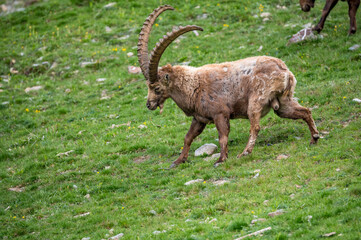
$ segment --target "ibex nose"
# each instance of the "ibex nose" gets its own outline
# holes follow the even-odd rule
[[[150,108],[150,104],[148,100],[146,104],[146,105],[148,109]]]

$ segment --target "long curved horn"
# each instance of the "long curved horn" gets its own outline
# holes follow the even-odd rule
[[[193,25],[189,25],[184,27],[180,26],[179,28],[167,33],[167,35],[163,36],[163,38],[159,40],[152,52],[151,55],[149,65],[149,82],[153,82],[157,81],[158,76],[158,67],[160,59],[162,55],[165,50],[176,38],[185,33],[190,31],[197,30],[203,31],[204,30],[200,27]]]
[[[142,28],[139,36],[138,45],[138,59],[142,72],[146,79],[149,79],[149,65],[148,48],[149,34],[150,36],[151,29],[155,21],[159,15],[163,12],[167,10],[174,10],[174,8],[169,5],[164,5],[155,9],[148,17],[145,21]]]

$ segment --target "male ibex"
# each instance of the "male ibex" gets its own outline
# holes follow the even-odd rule
[[[230,129],[230,119],[241,118],[248,118],[251,124],[249,140],[245,149],[238,157],[250,154],[253,150],[260,127],[260,118],[265,116],[272,107],[278,116],[293,119],[302,119],[308,124],[311,134],[311,144],[315,144],[319,137],[314,121],[309,110],[299,105],[293,98],[296,81],[294,76],[280,59],[264,56],[246,58],[237,61],[206,65],[198,68],[186,66],[176,66],[166,65],[158,70],[158,65],[161,57],[166,48],[179,36],[189,31],[203,29],[197,26],[180,27],[165,35],[156,45],[149,58],[148,53],[148,41],[152,26],[159,15],[166,10],[174,10],[170,5],[164,5],[154,10],[144,23],[139,37],[138,48],[138,57],[141,69],[147,81],[148,91],[147,108],[154,111],[159,106],[162,112],[164,102],[168,98],[173,99],[186,115],[193,117],[190,128],[185,137],[183,150],[177,160],[173,162],[172,167],[185,162],[187,159],[191,143],[203,130],[208,123],[215,123],[219,136],[219,142],[221,149],[221,154],[215,166],[225,161],[228,155],[228,136]]]
[[[360,0],[347,0],[349,7],[349,11],[350,25],[349,34],[353,34],[356,33],[357,28],[356,21],[356,13],[358,8],[360,4]],[[337,4],[338,0],[326,0],[326,1],[325,5],[323,9],[321,18],[319,22],[313,29],[314,30],[318,32],[318,33],[322,31],[325,22],[327,17],[332,9]],[[300,4],[301,8],[304,12],[307,12],[311,10],[314,6],[314,4],[315,0],[300,0]],[[346,0],[341,0],[344,1]]]

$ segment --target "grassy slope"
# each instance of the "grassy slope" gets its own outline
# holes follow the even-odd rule
[[[301,12],[297,4],[287,0],[226,2],[210,1],[205,5],[195,1],[120,1],[114,8],[107,10],[102,7],[108,2],[73,2],[50,0],[29,7],[25,13],[15,13],[1,18],[0,73],[9,77],[2,77],[0,99],[0,112],[0,178],[1,184],[0,217],[1,221],[0,236],[23,239],[80,239],[84,237],[98,239],[124,232],[124,239],[231,239],[269,226],[273,228],[263,236],[267,239],[312,239],[334,231],[344,239],[361,239],[361,233],[361,183],[360,104],[351,100],[361,95],[361,64],[360,49],[351,52],[347,48],[361,41],[361,30],[355,36],[347,37],[348,23],[347,4],[339,2],[326,23],[323,40],[310,41],[286,47],[287,40],[305,24],[318,21],[322,2],[309,14]],[[200,66],[206,63],[228,61],[255,55],[270,55],[283,59],[298,79],[296,96],[304,106],[314,107],[313,114],[320,131],[327,132],[316,147],[309,147],[309,132],[304,122],[278,118],[272,112],[261,121],[262,129],[253,154],[238,160],[235,156],[242,151],[247,141],[249,124],[246,120],[232,120],[230,139],[230,157],[227,163],[216,169],[209,163],[191,154],[190,162],[170,171],[163,171],[178,155],[190,122],[171,100],[167,100],[163,116],[158,111],[149,112],[145,106],[147,90],[141,75],[132,75],[127,72],[127,65],[137,65],[137,57],[126,57],[128,52],[136,53],[137,34],[145,18],[157,6],[166,3],[175,6],[176,11],[163,14],[152,34],[151,45],[174,25],[198,24],[206,30],[197,37],[190,32],[180,43],[171,45],[162,58],[162,64],[190,61],[192,66]],[[213,126],[208,126],[202,135],[194,141],[191,151],[208,142],[216,143],[217,133]],[[268,23],[252,16],[260,13],[260,3],[265,7],[263,11],[273,13]],[[33,68],[33,64],[45,61],[58,64],[54,67]],[[285,214],[270,219],[267,214],[278,209],[285,209]],[[206,182],[184,187],[186,181],[201,178]],[[25,93],[24,88],[42,85],[44,90]],[[231,181],[223,186],[216,186],[211,183],[219,178]],[[80,68],[80,62],[96,61],[95,66]],[[254,215],[268,220],[251,225]],[[289,154],[290,158],[276,161],[278,154]],[[25,188],[20,193],[7,190],[16,186]],[[57,157],[58,153],[75,150],[67,156]],[[288,10],[275,9],[277,4],[288,6]],[[254,180],[255,169],[261,169],[260,176]],[[18,70],[19,74],[10,74],[10,66]],[[209,14],[207,19],[196,19],[203,13]],[[88,216],[76,218],[74,216],[90,211]],[[101,101],[102,92],[112,98]],[[114,124],[128,124],[116,128],[108,128]],[[112,29],[111,33],[105,33],[105,25]],[[145,124],[147,129],[138,129],[139,124]],[[96,82],[97,78],[106,78],[105,82]],[[166,232],[157,235],[152,233],[157,230]],[[260,44],[264,49],[257,53]],[[11,66],[12,58],[17,62]]]

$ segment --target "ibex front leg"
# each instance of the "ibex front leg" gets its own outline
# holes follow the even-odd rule
[[[228,137],[230,130],[230,125],[229,118],[226,117],[222,114],[218,114],[214,119],[215,124],[219,134],[219,142],[221,149],[221,153],[220,157],[216,163],[213,165],[216,167],[227,159],[228,155]]]
[[[206,125],[206,124],[198,122],[194,117],[193,119],[190,128],[188,132],[185,137],[183,149],[180,155],[176,161],[174,161],[170,167],[171,168],[175,167],[178,165],[187,161],[188,155],[190,148],[191,144],[196,137],[202,133]]]

